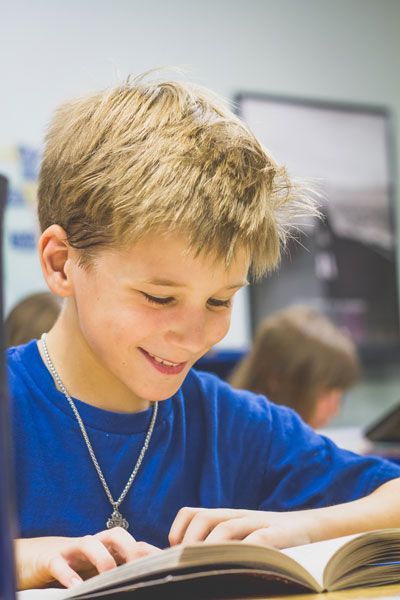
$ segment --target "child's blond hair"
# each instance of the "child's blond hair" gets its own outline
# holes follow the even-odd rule
[[[121,247],[133,243],[146,234],[159,229],[182,232],[187,236],[190,250],[212,254],[229,265],[238,246],[248,251],[253,274],[257,277],[276,266],[280,253],[280,242],[285,240],[292,214],[306,214],[314,211],[313,201],[301,194],[289,179],[284,168],[280,168],[252,134],[219,98],[202,88],[185,83],[169,81],[147,81],[144,76],[121,86],[64,104],[57,111],[49,131],[39,181],[39,217],[42,230],[53,224],[62,226],[71,245],[81,251],[81,263],[88,267],[96,247]]]

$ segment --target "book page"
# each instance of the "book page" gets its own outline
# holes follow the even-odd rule
[[[325,581],[330,590],[342,589],[351,585],[358,585],[388,583],[399,580],[399,565],[398,560],[400,545],[400,528],[387,528],[365,532],[341,547],[331,559],[325,569]]]
[[[351,535],[313,543],[281,550],[282,553],[294,559],[304,567],[323,587],[324,570],[327,564],[334,554],[345,544],[351,540],[359,536],[359,534]]]

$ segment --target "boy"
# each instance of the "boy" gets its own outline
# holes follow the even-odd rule
[[[17,566],[20,588],[46,585],[55,579],[68,586],[90,574],[174,543],[238,539],[283,547],[380,527],[400,525],[399,468],[383,461],[358,457],[337,449],[331,442],[314,434],[292,411],[271,405],[265,398],[234,390],[213,376],[190,371],[191,366],[228,331],[233,295],[246,283],[248,272],[257,276],[276,265],[291,213],[313,211],[313,204],[298,195],[282,169],[278,168],[248,130],[210,93],[179,83],[140,81],[70,103],[60,108],[49,131],[39,183],[40,255],[44,276],[51,291],[65,300],[61,314],[48,335],[9,352],[9,375],[14,411],[18,503],[21,537],[17,542]]]

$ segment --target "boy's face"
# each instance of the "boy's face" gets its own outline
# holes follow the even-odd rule
[[[73,298],[68,299],[73,306],[73,315],[85,346],[101,369],[105,369],[132,392],[137,399],[152,401],[166,399],[177,391],[192,365],[227,333],[230,322],[232,300],[236,291],[245,284],[249,265],[245,252],[239,252],[228,270],[222,262],[215,263],[212,258],[187,254],[187,244],[184,236],[151,234],[127,250],[108,250],[100,253],[90,271],[82,269],[75,258],[69,261],[68,269],[73,283]]]

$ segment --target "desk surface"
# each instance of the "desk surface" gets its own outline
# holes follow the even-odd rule
[[[268,600],[359,600],[379,598],[389,600],[400,600],[400,584],[393,585],[365,588],[357,588],[349,590],[345,590],[338,592],[331,592],[320,594],[307,594],[284,596],[268,596]],[[263,600],[259,598],[258,600]]]

